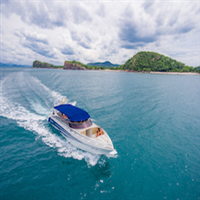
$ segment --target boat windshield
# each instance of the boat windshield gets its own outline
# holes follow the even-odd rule
[[[92,123],[90,119],[87,120],[79,122],[75,122],[69,121],[69,126],[72,128],[77,129],[81,129],[89,127],[93,124]]]

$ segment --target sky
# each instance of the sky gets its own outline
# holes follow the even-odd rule
[[[1,34],[1,62],[26,65],[32,65],[34,60],[38,60],[42,62],[47,62],[56,65],[63,65],[65,60],[75,60],[85,64],[93,62],[100,62],[109,61],[115,64],[123,64],[139,51],[151,51],[163,54],[186,64],[195,67],[200,65],[200,0],[162,0],[132,1],[126,0],[122,1],[116,0],[103,1],[91,0],[74,1],[60,0],[1,0],[0,6],[1,24],[0,28]]]

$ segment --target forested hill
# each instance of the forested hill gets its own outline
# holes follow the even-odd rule
[[[93,69],[91,70],[105,69],[105,67],[90,66],[74,60],[72,61],[66,61],[65,60],[64,65],[60,66],[50,64],[50,63],[43,62],[36,60],[33,63],[32,67],[35,68],[59,68],[63,69],[80,70],[89,70]],[[109,68],[112,69],[112,67]]]
[[[33,63],[32,67],[37,68],[64,68],[64,66],[59,66],[50,64],[45,62],[40,62],[42,61],[35,60]]]
[[[170,72],[195,72],[196,70],[197,69],[189,66],[187,66],[183,63],[177,61],[169,57],[153,52],[149,52],[141,51],[143,52],[139,52],[127,61],[126,62],[125,64],[120,66],[120,69],[131,71],[151,71]]]
[[[116,67],[112,66],[113,67],[104,67],[92,66],[84,64],[80,62],[74,61],[66,61],[65,60],[64,65],[60,66],[53,65],[48,63],[37,61],[37,60],[33,62],[33,67],[38,68],[57,68],[73,70],[98,70],[102,69],[121,70],[129,71],[148,72],[152,71],[161,72],[196,72],[200,73],[200,66],[195,68],[188,66],[169,57],[153,52],[148,52],[142,51],[140,52],[139,52],[131,58],[124,64]]]

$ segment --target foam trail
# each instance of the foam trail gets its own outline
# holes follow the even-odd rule
[[[38,95],[38,97],[42,98],[43,102],[45,102],[45,105],[47,105],[47,107],[45,110],[43,106],[41,106],[41,102],[37,101],[37,99],[35,100],[34,101],[29,98],[29,100],[31,103],[33,109],[39,114],[43,114],[47,115],[47,109],[49,114],[49,107],[52,108],[55,103],[58,99],[60,99],[67,98],[65,97],[59,93],[51,90],[43,84],[42,85],[41,81],[34,77],[30,76],[29,79],[28,83],[27,83],[32,90]]]
[[[41,85],[43,89],[54,98],[54,105],[58,104],[58,100],[60,102],[62,102],[63,99],[65,99],[65,103],[67,103],[71,104],[75,106],[76,105],[76,101],[72,102],[69,102],[69,99],[66,98],[66,96],[64,96],[57,92],[50,90],[48,87],[41,83],[41,81],[34,77],[32,77],[34,81],[40,85],[40,87]]]
[[[48,116],[50,112],[50,110],[48,108],[44,107],[38,102],[33,102],[32,101],[31,106],[33,109],[34,110],[39,114],[42,115]]]
[[[40,87],[41,85],[43,89],[54,98],[54,101],[58,101],[56,100],[61,99],[66,98],[64,96],[57,92],[50,90],[48,87],[41,83],[42,82],[35,77],[32,77],[34,81],[40,85]]]
[[[38,114],[32,113],[28,110],[16,102],[14,102],[7,97],[6,96],[6,89],[4,90],[6,87],[7,82],[6,77],[4,80],[0,82],[1,91],[0,96],[0,116],[6,117],[6,118],[15,120],[17,124],[25,129],[35,133],[37,135],[36,139],[41,138],[44,143],[49,146],[56,149],[56,150],[60,156],[63,156],[67,158],[71,157],[75,159],[80,160],[84,159],[88,164],[89,166],[93,166],[97,164],[100,158],[100,156],[98,155],[94,155],[88,152],[84,152],[71,145],[70,143],[61,136],[59,137],[58,135],[54,134],[46,127],[45,126],[47,123],[46,117]]]

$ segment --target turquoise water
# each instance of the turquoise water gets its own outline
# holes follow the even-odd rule
[[[161,75],[115,72],[91,71],[80,71],[20,68],[1,68],[0,117],[0,199],[113,199],[117,200],[126,199],[200,199],[200,76]],[[108,157],[104,155],[96,155],[80,150],[73,146],[47,122],[47,118],[55,102],[65,96],[71,103],[76,101],[76,105],[88,111],[95,123],[101,126],[106,130],[113,142],[117,155],[113,157]]]

